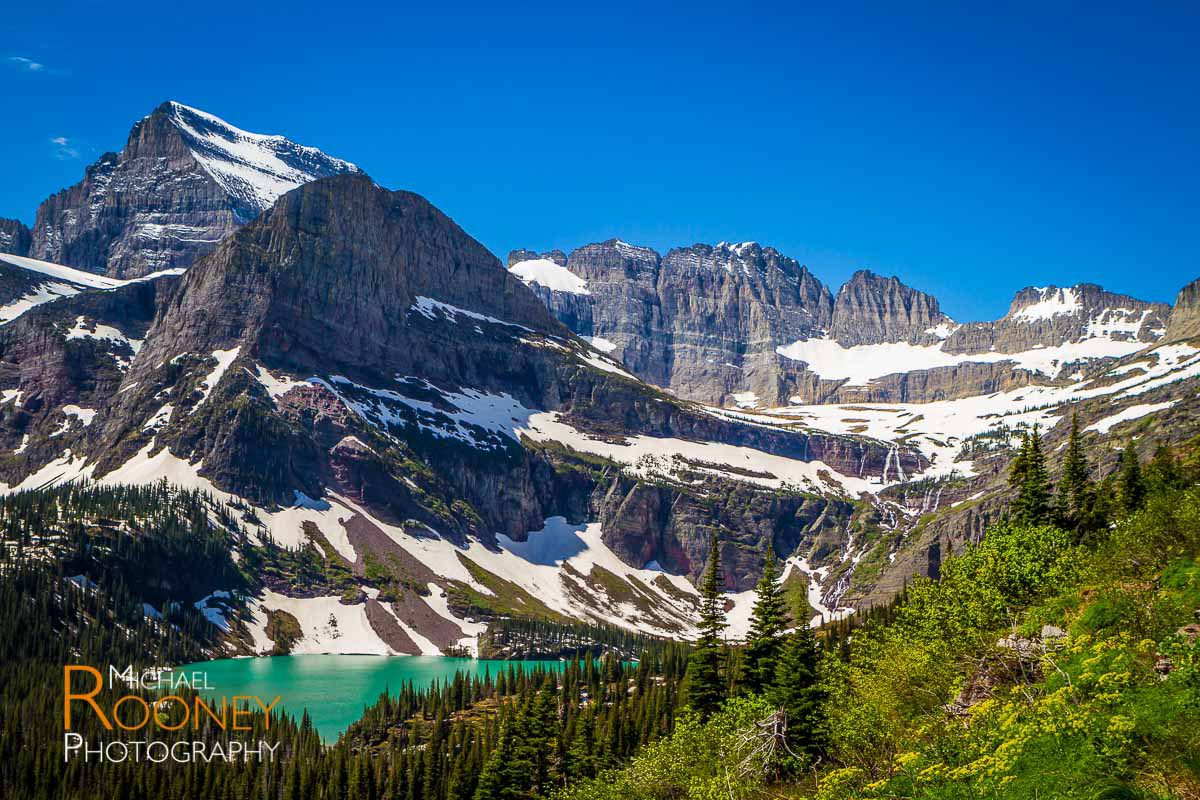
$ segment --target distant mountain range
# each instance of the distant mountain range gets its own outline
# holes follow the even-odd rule
[[[352,165],[283,139],[246,133],[204,112],[169,102],[135,125],[125,149],[90,166],[82,182],[45,201],[32,231],[0,224],[0,343],[0,482],[6,492],[83,479],[113,483],[170,482],[203,489],[240,512],[255,541],[311,551],[325,571],[273,578],[257,605],[249,642],[229,640],[231,652],[271,650],[279,612],[293,617],[297,652],[441,652],[466,643],[497,616],[609,622],[660,635],[689,636],[710,540],[719,539],[735,636],[747,626],[750,592],[770,551],[785,559],[789,601],[797,615],[834,617],[889,598],[914,574],[936,574],[942,557],[980,534],[1006,497],[1005,468],[1020,431],[1036,424],[1045,431],[1053,465],[1070,413],[1079,413],[1098,471],[1113,469],[1116,447],[1133,436],[1143,449],[1196,436],[1200,355],[1200,281],[1184,288],[1174,307],[1113,294],[1091,284],[1021,290],[1001,320],[960,324],[945,316],[934,297],[864,270],[834,293],[796,261],[758,243],[693,245],[661,254],[614,239],[564,252],[515,251],[505,265],[419,194],[383,190]]]
[[[1023,289],[1016,295],[1006,316],[994,322],[958,324],[942,313],[935,297],[866,271],[859,271],[834,295],[804,267],[773,249],[753,243],[701,245],[672,249],[666,256],[616,240],[581,247],[570,254],[515,251],[508,256],[509,269],[531,287],[563,323],[624,363],[636,376],[698,402],[752,408],[816,402],[923,402],[964,397],[1069,377],[1099,360],[1124,356],[1158,340],[1164,334],[1171,307],[1114,294],[1092,284]],[[904,378],[918,372],[920,381]]]

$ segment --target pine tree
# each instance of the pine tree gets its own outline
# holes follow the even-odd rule
[[[783,644],[782,635],[786,627],[785,604],[773,550],[769,548],[762,575],[756,587],[756,599],[751,616],[751,623],[744,658],[744,685],[748,691],[756,693],[764,691],[773,681],[776,662]]]
[[[787,739],[789,746],[796,755],[814,757],[822,748],[824,737],[824,716],[822,711],[824,695],[818,680],[820,649],[814,633],[807,624],[803,624],[788,636],[776,668],[774,682],[770,692],[771,701],[787,714]]]
[[[1183,488],[1187,485],[1178,460],[1172,451],[1165,445],[1160,444],[1156,449],[1154,455],[1144,471],[1145,475],[1145,483],[1149,491],[1160,492]]]
[[[1134,442],[1130,442],[1122,453],[1118,483],[1118,492],[1119,508],[1123,515],[1128,516],[1140,509],[1144,503],[1146,494],[1146,487]]]
[[[501,717],[500,732],[496,745],[480,773],[473,800],[502,800],[510,795],[511,791],[510,783],[511,779],[510,770],[515,748],[515,721],[510,714]]]
[[[1050,498],[1050,486],[1046,471],[1044,455],[1041,448],[1041,439],[1037,424],[1030,433],[1025,434],[1021,448],[1011,467],[1010,474],[1010,485],[1018,494],[1011,505],[1016,519],[1021,522],[1034,525],[1049,521],[1051,509]]]
[[[1072,414],[1071,429],[1062,464],[1062,474],[1058,489],[1059,515],[1063,524],[1078,531],[1093,527],[1094,505],[1094,492],[1090,477],[1090,470],[1083,448],[1077,412]]]
[[[561,766],[556,755],[556,743],[558,727],[557,685],[553,676],[547,673],[540,689],[528,707],[523,747],[528,753],[526,760],[532,765],[530,781],[534,796],[548,795],[561,778]]]
[[[717,710],[725,698],[725,686],[720,675],[723,658],[723,632],[727,625],[724,612],[724,598],[721,591],[723,580],[720,562],[719,538],[713,533],[708,562],[701,586],[700,635],[689,663],[687,676],[689,705],[705,719]]]

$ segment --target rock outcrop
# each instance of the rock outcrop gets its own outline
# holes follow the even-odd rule
[[[278,137],[244,132],[212,116],[174,102],[165,103],[134,126],[121,153],[106,153],[87,169],[83,181],[50,197],[39,207],[29,250],[33,257],[115,277],[136,277],[159,271],[190,266],[197,258],[213,250],[222,239],[272,204],[278,196],[303,183],[332,174],[358,171],[353,165]]]
[[[1150,343],[1162,337],[1171,308],[1165,304],[1141,301],[1128,296],[1111,293],[1094,284],[1078,284],[1072,287],[1025,288],[1016,294],[1006,315],[995,322],[970,323],[957,328],[946,340],[943,349],[951,353],[971,354],[995,351],[1002,353],[1021,353],[1041,347],[1054,347],[1093,338],[1106,338],[1111,340]]]
[[[846,347],[857,345],[902,342],[917,344],[935,344],[945,337],[945,331],[938,337],[939,327],[948,330],[955,323],[941,311],[935,297],[906,286],[896,277],[887,278],[862,270],[855,273],[839,290],[834,303],[829,337]]]
[[[605,542],[628,563],[639,566],[654,561],[669,572],[686,574],[697,585],[706,565],[708,538],[696,532],[715,532],[722,541],[722,564],[726,590],[740,591],[754,586],[762,572],[765,552],[786,554],[810,552],[820,537],[832,534],[840,546],[845,544],[844,531],[854,510],[854,503],[845,499],[802,495],[780,495],[733,484],[723,488],[730,493],[729,502],[714,506],[705,495],[682,487],[649,484],[621,477],[594,496],[596,515],[602,525]]]
[[[1179,293],[1170,314],[1164,340],[1170,342],[1194,339],[1200,336],[1200,278],[1183,287]]]
[[[31,233],[29,228],[18,220],[0,218],[0,252],[20,256],[28,255],[31,243]]]
[[[773,249],[755,243],[703,245],[672,249],[663,257],[650,248],[636,247],[616,239],[575,249],[566,259],[564,268],[584,282],[586,292],[567,292],[526,280],[561,321],[624,364],[639,377],[686,398],[717,404],[736,404],[736,395],[759,397],[763,403],[786,402],[786,381],[780,377],[789,370],[775,350],[777,343],[813,335],[829,326],[833,305],[832,295],[807,269]],[[532,251],[515,251],[509,257],[510,269],[533,255]]]

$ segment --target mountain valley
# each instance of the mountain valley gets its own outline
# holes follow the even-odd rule
[[[662,254],[615,239],[564,252],[513,251],[505,264],[417,193],[384,190],[355,166],[279,137],[251,134],[179,103],[166,103],[135,125],[125,149],[90,166],[83,181],[44,202],[33,227],[0,224],[0,314],[0,478],[6,495],[85,481],[104,486],[170,484],[198,491],[246,532],[237,557],[265,558],[264,579],[255,587],[209,585],[174,600],[217,610],[224,653],[473,653],[490,623],[515,619],[610,624],[651,636],[691,638],[711,539],[718,539],[732,638],[746,635],[754,587],[769,556],[780,556],[792,617],[822,623],[884,605],[915,575],[931,575],[999,518],[1008,496],[1007,466],[1023,431],[1041,429],[1054,466],[1074,414],[1103,473],[1114,471],[1120,449],[1132,438],[1144,453],[1195,437],[1200,373],[1200,283],[1183,288],[1174,307],[1110,293],[1092,284],[1021,289],[999,321],[955,323],[929,294],[863,270],[834,292],[797,261],[757,243],[686,246]]]

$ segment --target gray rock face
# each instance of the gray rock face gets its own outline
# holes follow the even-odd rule
[[[520,262],[541,259],[547,260],[562,267],[566,267],[567,263],[567,255],[561,250],[555,249],[539,254],[534,251],[524,249],[510,250],[506,263],[506,268],[511,268]]]
[[[69,405],[96,413],[111,405],[137,346],[145,337],[157,308],[178,280],[170,275],[154,280],[134,283],[111,291],[90,291],[78,286],[79,292],[36,307],[0,327],[0,384],[13,398],[0,405],[0,446],[9,456],[0,463],[0,480],[14,484],[69,449],[78,454],[89,452],[88,434],[92,432],[80,417],[66,413],[62,407]],[[6,265],[0,265],[0,286],[20,271]],[[105,327],[103,335],[93,335],[100,325]],[[72,328],[79,333],[67,336]]]
[[[968,354],[992,351],[1018,353],[1040,347],[1053,347],[1098,336],[1120,341],[1153,342],[1163,335],[1171,309],[1165,304],[1147,302],[1108,292],[1093,284],[1078,284],[1072,287],[1025,288],[1016,294],[1006,315],[998,321],[966,324],[954,331],[943,346],[947,352]]]
[[[601,340],[597,345],[622,361],[635,375],[686,398],[717,404],[733,404],[735,394],[754,393],[766,404],[786,401],[786,381],[780,375],[789,371],[775,351],[777,343],[812,335],[830,325],[834,298],[803,266],[772,249],[754,243],[702,245],[673,249],[665,255],[616,240],[580,247],[567,257],[565,267],[586,282],[588,294],[561,293],[533,283],[536,292],[558,318],[580,335]],[[513,251],[509,266],[532,255],[531,251]]]
[[[841,404],[852,403],[928,403],[1016,389],[1045,381],[1036,375],[1010,361],[994,362],[968,362],[955,365],[891,374],[871,381],[865,386],[848,385],[842,382],[822,393],[818,382],[811,396],[822,398],[816,402]]]
[[[1171,311],[1167,328],[1164,338],[1167,341],[1176,341],[1192,339],[1200,337],[1200,278],[1186,285],[1179,293],[1174,306]]]
[[[685,574],[697,585],[706,564],[708,541],[695,533],[710,527],[723,530],[722,563],[726,590],[742,590],[753,586],[761,574],[768,545],[773,553],[807,552],[822,534],[835,531],[843,533],[856,506],[849,500],[803,495],[777,495],[735,485],[724,487],[731,495],[729,502],[715,506],[703,497],[675,487],[640,483],[621,476],[594,497],[596,516],[601,522],[605,541],[625,562],[640,566],[653,560],[671,572]]]
[[[8,219],[0,219],[0,253],[6,253],[19,256],[26,256],[29,252],[31,240],[31,233],[28,227],[18,220]]]
[[[953,321],[941,312],[936,298],[906,286],[895,277],[885,278],[866,271],[858,271],[840,289],[835,299],[829,336],[843,346],[897,342],[908,342],[914,344],[932,344],[940,340],[933,328],[953,325]]]
[[[534,281],[526,281],[526,284],[559,321],[575,332],[586,337],[591,337],[594,329],[592,314],[593,301],[590,295],[586,295],[554,290]],[[560,250],[554,250],[539,254],[530,250],[520,249],[510,251],[505,267],[510,270],[519,263],[544,260],[565,268],[567,264],[567,256]]]
[[[670,350],[663,355],[666,366],[665,383],[686,397],[696,397],[709,386],[724,391],[717,402],[724,405],[735,393],[752,392],[767,403],[780,396],[779,357],[775,351],[776,343],[811,335],[828,325],[832,315],[829,291],[803,266],[771,249],[751,243],[739,245],[696,246],[672,250],[664,258],[659,292],[665,317],[670,322]]]
[[[562,330],[545,308],[478,243],[424,199],[412,193],[381,190],[366,176],[348,176],[342,180],[321,182],[305,192],[288,193],[254,227],[243,229],[184,278],[182,296],[163,313],[136,371],[185,352],[204,352],[239,344],[273,367],[304,371],[335,363],[351,377],[378,378],[413,374],[444,385],[492,388],[481,367],[423,347],[427,317],[413,310],[419,298],[431,298],[533,330],[558,332]],[[512,357],[489,353],[488,371],[498,373]]]
[[[48,198],[39,208],[31,239],[30,254],[37,258],[115,277],[136,277],[163,270],[189,267],[198,257],[212,251],[222,239],[270,205],[280,194],[308,181],[328,175],[356,171],[357,167],[284,139],[247,133],[204,113],[173,102],[164,104],[135,125],[122,152],[105,154],[87,169],[83,181]]]

